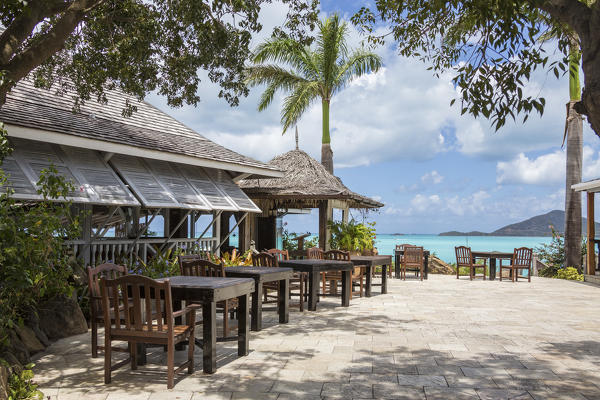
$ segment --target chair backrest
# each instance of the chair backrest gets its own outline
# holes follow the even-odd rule
[[[166,280],[161,282],[140,275],[128,275],[113,279],[102,279],[100,282],[106,334],[110,334],[110,330],[125,330],[132,334],[144,337],[153,337],[173,334],[173,316],[170,281]],[[111,319],[111,310],[113,314]]]
[[[462,246],[457,246],[459,247],[455,247],[455,251],[457,263],[457,266],[471,266],[472,264],[472,256],[471,249],[470,247]]]
[[[405,265],[418,266],[422,265],[424,263],[423,252],[423,247],[413,246],[409,246],[404,248],[403,262]]]
[[[278,249],[274,248],[266,251],[268,253],[277,257],[278,261],[285,261],[289,260],[289,252],[286,250],[280,250]]]
[[[306,252],[307,258],[310,259],[323,259],[323,250],[322,250],[319,248],[314,247],[312,248],[308,248]]]
[[[350,261],[350,256],[349,252],[338,250],[330,250],[323,253],[323,259],[330,260],[346,261]]]
[[[115,279],[125,275],[127,275],[127,267],[110,263],[105,263],[94,268],[90,266],[87,267],[88,281],[88,285],[90,300],[90,305],[95,316],[100,317],[102,310],[100,282],[101,279]]]
[[[410,244],[398,244],[395,246],[395,250],[399,251],[403,251],[406,247],[414,246]]]
[[[252,254],[252,262],[253,266],[270,267],[278,267],[278,258],[274,255],[270,254],[266,252],[262,252],[257,254]]]
[[[520,248],[515,248],[513,254],[512,265],[517,266],[530,267],[532,262],[533,250],[530,248],[522,247]]]
[[[188,255],[184,256],[180,255],[179,258],[180,274],[184,276],[222,277],[225,277],[225,268],[222,262],[218,264],[207,260],[198,255]]]

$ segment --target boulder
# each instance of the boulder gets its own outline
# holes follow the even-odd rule
[[[17,360],[20,365],[27,365],[30,361],[30,355],[28,350],[24,343],[20,339],[16,332],[12,329],[9,333],[8,342],[6,348],[8,355],[12,355]],[[14,361],[9,359],[8,357],[4,357],[9,363],[13,368]]]
[[[428,267],[429,269],[429,273],[436,274],[452,275],[456,273],[454,268],[452,266],[435,256],[431,255],[429,258],[429,263]]]
[[[88,329],[86,320],[82,311],[77,303],[74,299],[64,296],[58,296],[39,305],[38,310],[40,328],[47,336],[51,340],[55,340],[66,337],[79,334],[86,333]]]
[[[46,347],[50,346],[50,341],[45,333],[40,329],[39,324],[39,317],[37,311],[32,308],[27,314],[25,318],[25,323],[35,334],[38,340]]]
[[[21,326],[14,328],[17,334],[21,341],[27,349],[30,355],[44,350],[45,346],[40,342],[36,336],[35,332],[29,327],[25,325]]]

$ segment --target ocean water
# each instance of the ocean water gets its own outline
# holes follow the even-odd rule
[[[396,244],[409,244],[421,246],[433,253],[445,262],[455,262],[455,246],[469,246],[474,251],[495,251],[512,252],[514,248],[523,247],[529,247],[534,248],[551,242],[551,237],[488,236],[449,236],[427,235],[400,235],[378,234],[376,240],[376,244],[379,254],[393,255]]]

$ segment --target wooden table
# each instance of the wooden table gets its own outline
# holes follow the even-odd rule
[[[262,313],[263,283],[268,282],[279,281],[278,305],[279,323],[288,323],[289,319],[289,281],[293,275],[293,270],[289,268],[261,267],[245,267],[229,267],[225,268],[226,277],[251,278],[255,280],[255,289],[252,294],[251,317],[251,330],[259,332],[262,328]]]
[[[505,259],[512,260],[513,254],[512,252],[487,251],[486,251],[472,251],[471,253],[473,258],[473,262],[475,262],[475,258],[484,258],[489,259],[489,280],[495,280],[496,272],[496,260],[503,260]]]
[[[307,272],[309,275],[309,292],[308,311],[315,311],[317,306],[320,278],[320,273],[332,271],[341,272],[342,276],[342,298],[341,303],[344,308],[349,306],[351,286],[351,273],[355,265],[350,261],[321,260],[315,259],[305,259],[303,260],[291,260],[279,262],[280,267],[291,268],[299,272]]]
[[[400,257],[404,254],[404,250],[395,250],[395,277],[396,279],[400,279]],[[424,255],[424,274],[423,278],[428,280],[428,266],[430,254],[430,251],[426,250],[425,249],[423,253]]]
[[[366,288],[365,293],[366,297],[371,297],[372,279],[375,267],[378,266],[382,266],[382,273],[381,294],[387,294],[387,267],[391,268],[392,256],[380,255],[375,256],[351,256],[352,263],[356,266],[364,267],[366,271]]]
[[[249,339],[249,305],[248,298],[255,288],[255,279],[247,278],[194,277],[190,276],[176,276],[157,280],[161,281],[170,279],[173,300],[181,306],[181,301],[192,302],[202,305],[203,337],[201,345],[203,349],[203,372],[212,374],[216,372],[216,348],[217,334],[216,303],[220,301],[237,298],[238,302],[237,316],[238,320],[238,356],[244,356],[248,355]]]

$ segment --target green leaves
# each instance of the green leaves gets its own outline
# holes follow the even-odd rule
[[[331,231],[331,239],[330,244],[332,248],[348,251],[361,251],[373,249],[375,237],[375,222],[365,224],[358,223],[353,219],[349,222],[345,223],[342,221],[328,221],[328,226]]]

